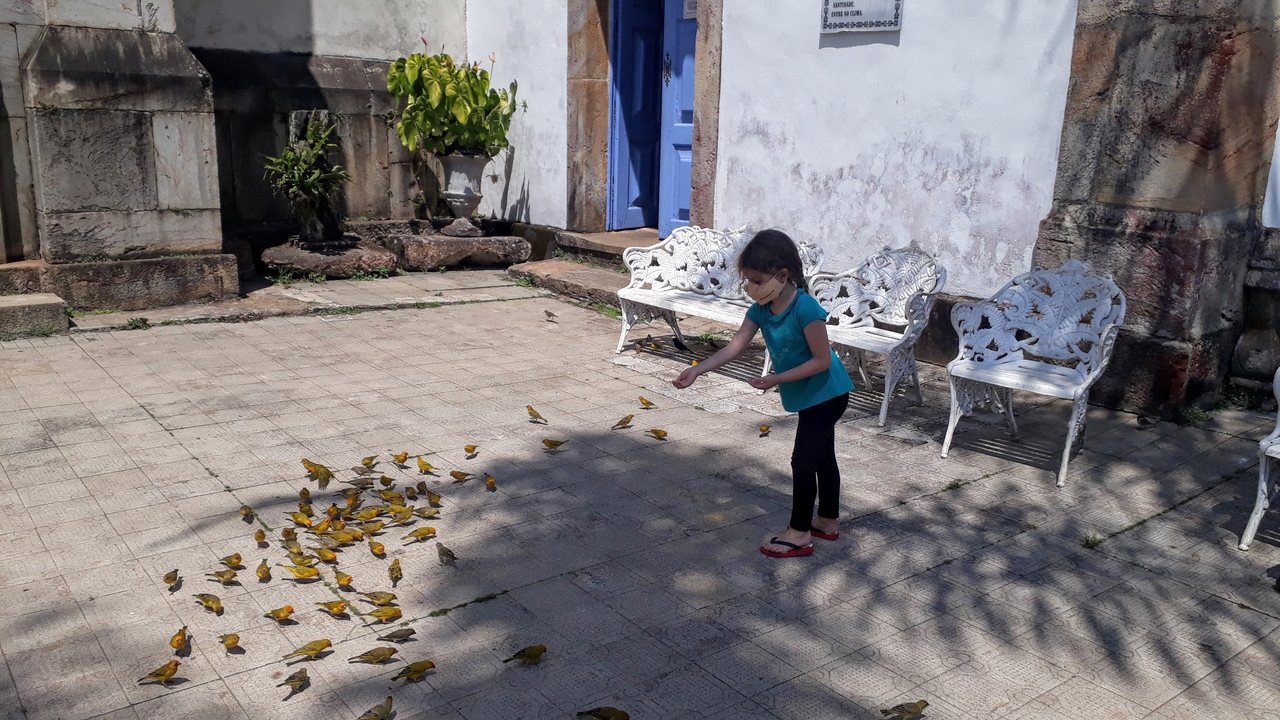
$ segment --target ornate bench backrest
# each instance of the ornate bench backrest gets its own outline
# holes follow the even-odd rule
[[[923,323],[931,303],[924,299],[912,299],[937,293],[945,286],[946,272],[932,257],[913,245],[895,250],[887,248],[870,256],[859,268],[838,274],[822,274],[813,282],[813,295],[840,326],[852,327],[872,325],[876,321],[889,325],[904,326],[913,321]]]
[[[694,226],[686,226],[675,229],[669,237],[653,246],[627,249],[622,256],[630,275],[629,288],[648,287],[657,290],[676,290],[703,294],[738,303],[750,303],[744,292],[737,266],[737,256],[749,238],[743,230],[722,231]],[[800,243],[799,248],[806,277],[816,275],[822,260],[822,249],[807,243]]]
[[[1016,277],[989,300],[972,305],[957,305],[953,312],[953,322],[960,337],[961,355],[982,364],[993,364],[1023,359],[1036,359],[1075,369],[1084,377],[1108,361],[1119,326],[1123,323],[1126,311],[1126,297],[1111,279],[1093,274],[1085,263],[1073,260],[1056,269],[1032,271]]]

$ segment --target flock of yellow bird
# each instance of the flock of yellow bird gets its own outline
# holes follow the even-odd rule
[[[352,486],[341,490],[328,506],[318,514],[313,507],[311,491],[305,487],[298,492],[298,510],[283,513],[293,525],[282,528],[278,538],[268,534],[269,527],[248,504],[238,510],[246,523],[260,522],[252,537],[258,548],[266,548],[274,541],[288,554],[289,564],[277,563],[294,582],[306,583],[324,580],[320,567],[330,568],[337,589],[354,593],[373,607],[367,611],[358,610],[345,600],[314,603],[333,618],[350,619],[349,610],[371,619],[368,625],[398,622],[403,615],[395,593],[387,591],[355,592],[352,576],[337,569],[341,551],[363,542],[374,557],[385,558],[386,546],[376,538],[395,526],[403,527],[439,517],[444,498],[421,481],[396,488],[397,480],[378,471],[378,455],[366,456],[352,470],[354,477],[339,481]],[[438,540],[436,527],[422,525],[402,536],[406,546],[434,539],[440,564],[448,566],[457,560],[455,553]],[[239,552],[219,559],[224,568],[207,572],[205,576],[223,586],[238,585],[244,559]],[[281,658],[313,661],[328,655],[333,642],[324,637],[301,646]],[[350,658],[347,662],[380,665],[397,660],[398,646],[379,646]],[[324,491],[337,477],[333,469],[304,458],[302,462],[307,478]],[[437,667],[431,659],[408,662],[393,679],[416,683]],[[390,456],[397,470],[409,470],[408,459],[415,457],[419,476],[436,476],[435,468],[422,456],[403,451]],[[137,681],[168,686],[182,662],[172,659]],[[540,644],[522,648],[503,661],[531,665],[540,662],[548,649]],[[290,688],[286,700],[309,687],[310,680],[306,668],[300,668],[277,686]],[[628,720],[629,714],[617,708],[601,707],[578,712],[576,716],[610,720]],[[194,593],[196,602],[219,617],[225,612],[221,597],[211,593]],[[389,697],[360,716],[359,720],[384,720],[392,715],[393,699]],[[185,625],[170,638],[170,646],[179,657],[188,651],[192,635]],[[294,606],[286,604],[263,615],[280,624],[293,623]],[[405,627],[377,637],[379,641],[399,644],[411,639],[416,630]],[[232,632],[217,637],[226,652],[243,651],[239,634]],[[388,579],[394,589],[404,576],[399,558],[388,564]],[[271,566],[264,557],[254,571],[260,584],[273,581]],[[171,593],[181,588],[183,577],[176,568],[162,576]],[[548,453],[558,452],[569,440],[546,438],[541,441]],[[476,477],[471,473],[455,470],[449,472],[454,484],[463,484]],[[525,407],[531,422],[546,425],[550,423],[531,405]],[[484,472],[484,489],[496,493],[498,479]],[[612,426],[612,430],[629,429],[635,415],[627,415]],[[665,442],[668,432],[658,427],[646,430],[646,435]],[[462,449],[469,460],[479,455],[479,445],[467,445]],[[645,411],[657,406],[642,395],[638,400]],[[370,496],[381,502],[364,506]],[[299,532],[312,544],[301,545]],[[408,503],[425,499],[425,507]],[[768,426],[760,426],[762,436],[768,433]]]

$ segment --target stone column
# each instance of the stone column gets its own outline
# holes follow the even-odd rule
[[[1278,0],[1080,0],[1066,113],[1052,211],[1041,227],[1033,262],[1039,266],[1054,266],[1074,257],[1114,277],[1129,299],[1129,314],[1110,368],[1094,392],[1094,400],[1111,406],[1173,414],[1189,404],[1211,401],[1222,385],[1242,323],[1243,289],[1250,253],[1261,235],[1259,215],[1280,104],[1276,81]]]
[[[568,200],[567,229],[585,232],[603,231],[607,227],[610,115],[609,47],[610,5],[609,0],[569,0],[568,5],[568,161]]]

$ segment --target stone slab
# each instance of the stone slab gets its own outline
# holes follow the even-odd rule
[[[39,269],[46,264],[41,261],[20,261],[11,263],[0,264],[0,295],[6,295],[38,292],[40,287]]]
[[[630,278],[625,274],[563,260],[544,260],[515,265],[507,270],[512,278],[528,278],[537,285],[555,293],[596,303],[618,305],[617,291],[626,286]]]
[[[19,46],[16,28],[11,25],[0,25],[0,114],[7,117],[23,116],[25,112],[21,80],[21,50]]]
[[[26,258],[39,257],[39,238],[37,230],[36,209],[29,137],[29,124],[25,118],[0,118],[0,139],[7,140],[14,150],[11,164],[0,162],[0,187],[8,188],[10,192],[0,193],[0,212],[3,216],[6,245],[21,250],[20,256]]]
[[[0,295],[0,335],[15,335],[44,334],[64,332],[68,329],[68,318],[64,301],[56,295],[44,293],[17,295]]]
[[[43,25],[46,20],[46,6],[44,0],[2,0],[0,4],[0,23],[11,24]]]
[[[42,258],[52,263],[86,260],[152,258],[167,255],[214,253],[222,250],[222,236],[220,213],[216,210],[175,211],[67,213],[41,213]]]
[[[352,180],[341,189],[341,203],[344,215],[348,217],[389,218],[391,208],[388,140],[385,117],[366,115],[340,115],[336,119],[338,141],[341,158],[337,160],[350,174]]]
[[[288,270],[296,276],[304,276],[316,273],[332,278],[349,278],[360,273],[368,273],[381,270],[395,270],[398,266],[396,255],[382,246],[367,241],[363,241],[354,247],[342,250],[325,252],[301,249],[290,244],[281,245],[266,249],[262,254],[262,263],[274,270]]]
[[[34,140],[32,144],[37,172],[37,192],[40,210],[45,213],[64,212],[151,210],[158,208],[154,144],[150,115],[142,112],[52,111],[42,109],[33,113]]]
[[[211,255],[120,261],[50,265],[40,269],[41,286],[44,291],[56,293],[72,307],[87,309],[113,309],[128,310],[234,297],[239,291],[239,282],[234,255],[217,254]]]
[[[403,267],[412,270],[428,270],[465,264],[478,265],[511,265],[527,261],[531,251],[529,243],[522,238],[509,236],[463,238],[440,235],[402,235],[386,238],[387,247],[401,259]]]
[[[51,109],[98,109],[176,112],[208,112],[213,110],[211,78],[177,35],[166,33],[147,33],[78,27],[49,26],[27,57],[23,67],[27,107]]]
[[[48,23],[58,25],[70,25],[97,28],[125,30],[134,30],[143,28],[143,19],[139,12],[139,7],[136,3],[117,0],[47,0]]]
[[[155,150],[155,168],[158,206],[162,209],[216,209],[220,207],[215,125],[213,113],[154,113],[151,118]]]

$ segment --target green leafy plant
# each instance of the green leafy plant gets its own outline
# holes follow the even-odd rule
[[[1080,542],[1081,546],[1087,549],[1095,549],[1102,545],[1105,540],[1105,538],[1094,533],[1089,533],[1082,537]]]
[[[513,80],[507,89],[492,89],[490,74],[476,63],[457,63],[450,55],[443,53],[432,55],[416,53],[397,60],[388,71],[387,88],[404,105],[395,124],[401,142],[412,151],[420,147],[435,155],[463,154],[493,157],[509,146],[507,133],[516,108],[517,83]]]
[[[341,239],[342,231],[334,205],[335,197],[342,184],[350,180],[350,175],[343,167],[332,162],[329,155],[339,147],[333,138],[336,126],[313,113],[309,116],[300,138],[286,146],[279,156],[266,158],[265,175],[274,192],[286,201],[294,218],[302,225],[302,240],[308,241]]]
[[[359,270],[353,273],[349,279],[355,281],[364,281],[389,278],[392,274],[394,269],[379,267],[381,268],[373,268],[367,271]]]
[[[128,320],[123,327],[126,330],[142,330],[149,329],[151,325],[148,319],[144,317],[135,317]]]
[[[1180,421],[1182,425],[1193,427],[1200,427],[1207,423],[1210,419],[1210,414],[1202,409],[1193,406],[1186,408],[1182,411]]]
[[[282,285],[290,285],[295,283],[298,279],[293,273],[293,269],[286,267],[277,268],[276,274],[270,278],[274,283]]]
[[[322,283],[326,282],[328,278],[324,273],[316,272],[309,272],[306,277],[307,281],[314,284]]]

